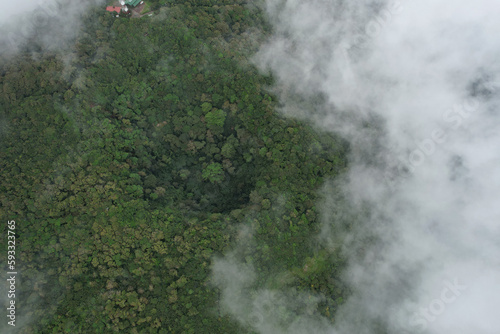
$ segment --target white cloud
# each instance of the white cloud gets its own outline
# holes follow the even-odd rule
[[[344,251],[350,258],[350,268],[346,274],[356,291],[340,311],[332,333],[374,333],[374,323],[385,324],[390,333],[500,333],[500,321],[495,312],[500,307],[500,205],[500,135],[499,94],[497,82],[500,78],[500,43],[498,39],[500,3],[490,0],[448,2],[444,0],[406,1],[387,3],[383,1],[268,0],[266,8],[276,32],[256,57],[256,63],[263,69],[272,71],[278,81],[276,91],[280,95],[284,114],[316,121],[318,126],[343,134],[352,144],[351,168],[343,187],[353,205],[369,202],[372,212],[353,232]],[[322,94],[328,102],[314,110],[297,109],[290,97],[297,94],[307,97]],[[445,302],[442,295],[447,283],[456,280],[467,288],[451,302]],[[364,245],[361,237],[373,232],[380,241],[373,245]],[[340,223],[338,218],[326,216],[324,233]],[[418,317],[425,308],[436,313],[422,324]],[[364,259],[354,256],[361,245],[366,250]]]
[[[82,17],[88,10],[92,6],[105,3],[103,0],[74,1],[70,0],[20,0],[18,1],[10,1],[3,5],[0,14],[0,55],[10,57],[36,41],[45,50],[60,50],[65,48],[76,36],[80,30]]]

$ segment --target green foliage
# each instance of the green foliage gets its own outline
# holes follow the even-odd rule
[[[19,287],[23,313],[32,316],[24,331],[28,333],[248,333],[246,329],[218,311],[219,292],[210,284],[211,259],[231,250],[239,225],[248,223],[247,217],[256,217],[255,250],[252,259],[264,287],[280,269],[293,275],[287,283],[295,289],[315,289],[335,300],[326,306],[333,310],[346,292],[336,278],[343,262],[340,256],[309,249],[308,240],[318,232],[317,191],[324,179],[334,177],[345,168],[347,146],[335,136],[315,132],[303,123],[284,119],[275,112],[275,99],[262,88],[272,86],[272,78],[260,75],[248,61],[269,29],[257,8],[250,9],[241,1],[172,1],[150,1],[151,10],[158,10],[153,18],[118,19],[99,8],[85,18],[82,34],[78,36],[73,57],[61,57],[55,54],[21,54],[0,69],[0,164],[2,168],[0,198],[3,214],[17,221],[23,277]]]
[[[224,177],[224,172],[221,164],[219,163],[211,163],[205,167],[203,171],[202,176],[204,180],[208,180],[212,183],[217,184],[215,183],[220,183],[223,181]]]
[[[223,127],[226,118],[226,114],[223,110],[219,109],[216,110],[208,112],[205,116],[206,121],[208,126],[212,128],[215,127]]]
[[[224,144],[221,150],[221,154],[225,157],[227,158],[231,158],[235,155],[236,151],[235,147],[234,147],[233,143],[229,142],[228,142]]]
[[[203,113],[205,113],[205,114],[209,112],[210,110],[211,112],[212,106],[210,103],[206,102],[204,102],[201,106]]]

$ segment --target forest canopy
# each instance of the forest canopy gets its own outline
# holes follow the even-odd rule
[[[155,15],[138,19],[118,18],[98,7],[85,14],[84,25],[70,52],[40,51],[34,41],[15,57],[3,62],[0,71],[0,159],[1,165],[0,202],[4,218],[16,220],[20,272],[22,277],[18,300],[20,333],[251,333],[251,328],[244,328],[220,310],[218,289],[211,284],[210,268],[212,259],[233,249],[241,224],[255,227],[255,249],[243,257],[255,266],[261,278],[256,284],[265,286],[276,271],[289,270],[291,277],[282,283],[299,291],[309,289],[332,297],[320,303],[315,311],[333,320],[333,313],[348,291],[337,276],[344,262],[339,254],[327,258],[323,250],[313,248],[306,240],[319,231],[318,190],[324,181],[341,173],[346,168],[347,143],[332,135],[315,131],[305,122],[283,118],[277,111],[277,100],[268,89],[273,83],[273,77],[259,73],[249,60],[270,31],[261,10],[242,1],[184,1],[164,0],[149,2]]]

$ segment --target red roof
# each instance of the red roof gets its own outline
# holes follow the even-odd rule
[[[116,11],[118,13],[122,12],[121,11],[121,7],[115,7],[109,6],[105,9],[110,12]]]

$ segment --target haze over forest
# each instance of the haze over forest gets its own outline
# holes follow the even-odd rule
[[[146,0],[151,16],[131,18],[105,12],[106,1],[22,1],[6,6],[0,16],[0,201],[3,221],[16,220],[17,267],[16,328],[1,321],[1,333],[274,333],[383,334],[500,333],[500,280],[500,133],[500,79],[499,2],[491,0],[465,1],[306,0],[218,1]],[[8,304],[6,284],[1,289],[3,310]],[[0,258],[7,261],[7,247]]]

